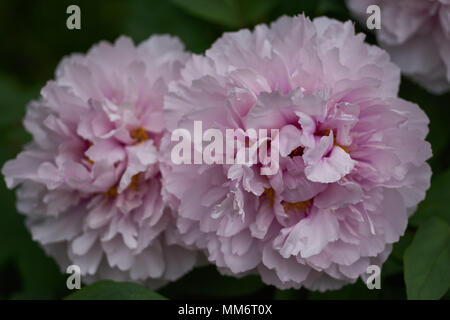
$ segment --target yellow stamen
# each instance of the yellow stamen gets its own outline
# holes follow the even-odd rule
[[[134,175],[133,174],[130,185],[129,184],[129,188],[134,190],[138,190],[139,186],[138,184],[139,182],[140,177],[142,174],[143,173],[139,173]]]
[[[136,143],[139,143],[148,140],[148,135],[145,129],[141,127],[140,128],[134,129],[130,132],[131,139],[132,138],[136,140]]]
[[[323,136],[328,136],[330,134],[331,130],[329,129],[326,129],[318,131],[316,135]]]
[[[86,156],[85,155],[84,159],[87,162],[91,165],[94,165],[95,162],[88,157]],[[89,145],[89,148],[93,146],[95,144],[91,141],[88,141]]]
[[[275,193],[273,189],[274,188],[265,188],[263,194],[261,195],[261,199],[269,199],[270,202],[270,206],[272,209],[274,205],[274,201]]]
[[[312,205],[312,199],[307,200],[299,202],[291,203],[284,201],[284,200],[279,203],[283,206],[285,212],[292,210],[296,212],[304,211]],[[263,194],[261,195],[261,199],[269,199],[270,203],[270,207],[273,208],[274,204],[275,194],[275,192],[273,188],[265,188]]]
[[[283,200],[281,203],[286,213],[291,210],[294,210],[297,214],[297,212],[304,211],[309,207],[313,204],[312,203],[311,199],[309,200],[299,202],[291,203],[290,203]]]
[[[335,142],[334,145],[339,147],[343,149],[346,153],[349,153],[349,151],[347,147],[342,145]]]
[[[104,195],[106,198],[113,197],[117,196],[118,192],[117,187],[113,186],[115,187],[111,187],[108,191],[104,193]]]
[[[304,151],[304,147],[300,146],[298,147],[291,152],[288,156],[291,158],[295,157],[296,156],[302,156]]]
[[[142,172],[141,172],[132,176],[131,181],[127,189],[138,190],[139,186],[139,181],[142,174]],[[114,197],[118,195],[118,190],[117,186],[114,186],[104,193],[105,198]]]

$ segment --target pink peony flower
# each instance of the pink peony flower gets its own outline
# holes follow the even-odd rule
[[[336,289],[365,275],[368,265],[381,265],[390,253],[391,246],[404,233],[409,216],[424,196],[429,184],[431,172],[426,160],[431,156],[430,145],[424,140],[428,131],[428,119],[418,106],[397,97],[400,76],[398,68],[390,62],[388,54],[377,47],[364,44],[364,34],[355,34],[351,21],[344,23],[326,18],[318,18],[311,21],[303,16],[292,17],[282,17],[270,26],[258,25],[253,31],[245,30],[225,34],[202,56],[193,56],[182,72],[182,79],[171,85],[165,103],[168,130],[185,129],[192,135],[193,121],[202,121],[204,133],[208,128],[229,129],[279,129],[279,168],[274,175],[261,175],[261,162],[249,165],[229,164],[174,164],[170,157],[174,144],[169,133],[164,136],[161,149],[164,155],[161,165],[164,193],[173,208],[179,208],[177,226],[185,245],[202,249],[210,261],[215,263],[222,273],[239,276],[258,272],[264,281],[282,289],[304,287],[315,290]],[[252,146],[256,142],[249,140],[245,145]]]
[[[350,10],[364,25],[369,15],[365,13],[369,5],[378,5],[381,10],[381,29],[376,31],[377,40],[381,46],[389,52],[393,60],[401,69],[403,73],[433,93],[440,94],[450,90],[450,0],[346,0]]]
[[[159,149],[161,137],[165,129],[162,107],[168,83],[178,78],[188,56],[179,40],[166,36],[155,36],[135,47],[129,38],[121,37],[113,45],[103,42],[95,46],[85,55],[76,54],[64,59],[57,68],[55,80],[48,82],[41,92],[41,98],[29,104],[24,125],[34,138],[16,158],[6,163],[2,170],[8,187],[20,186],[17,192],[17,209],[27,216],[27,224],[34,240],[38,241],[51,256],[55,257],[64,271],[68,265],[77,264],[81,269],[83,280],[88,282],[99,279],[130,280],[155,286],[165,281],[178,278],[194,266],[195,254],[177,245],[176,232],[163,232],[171,226],[174,213],[168,209],[161,196],[161,175],[159,169]]]

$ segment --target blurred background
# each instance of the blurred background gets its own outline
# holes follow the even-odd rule
[[[63,56],[75,52],[86,52],[92,45],[101,40],[114,41],[119,35],[128,35],[137,43],[156,33],[167,33],[180,37],[190,52],[201,53],[211,45],[223,32],[252,27],[259,23],[269,23],[282,15],[295,15],[303,12],[311,18],[324,15],[344,21],[351,18],[343,0],[104,0],[97,1],[55,0],[1,0],[0,5],[0,107],[2,113],[0,117],[0,167],[7,160],[13,158],[30,138],[24,130],[21,122],[27,102],[38,97],[40,88],[54,76],[54,70]],[[450,224],[450,172],[449,168],[450,158],[450,95],[434,96],[403,78],[400,94],[402,98],[418,103],[430,117],[431,123],[428,139],[432,144],[434,157],[430,160],[434,175],[431,190],[411,220],[407,232],[395,246],[393,252],[382,269],[381,290],[369,290],[361,280],[338,291],[323,293],[295,290],[281,291],[263,284],[256,275],[239,279],[221,276],[213,267],[198,268],[178,281],[157,291],[168,298],[307,299],[405,299],[407,295],[404,273],[405,265],[414,263],[415,259],[427,259],[421,254],[428,249],[420,248],[420,239],[414,240],[417,230],[431,221]],[[0,179],[1,210],[0,215],[0,299],[61,299],[71,293],[66,288],[66,275],[61,273],[54,261],[45,255],[41,248],[33,242],[24,226],[22,217],[15,209],[14,192],[7,190],[4,181]],[[66,7],[76,3],[81,9],[81,30],[68,30],[66,26]],[[439,293],[433,292],[426,297],[450,299],[450,293],[444,295],[441,288]],[[448,256],[449,236],[444,241],[444,258]],[[374,35],[368,35],[367,42],[375,43]],[[430,235],[429,247],[434,247],[433,235]],[[445,263],[441,271],[450,272]],[[361,27],[357,25],[357,30],[362,31]]]

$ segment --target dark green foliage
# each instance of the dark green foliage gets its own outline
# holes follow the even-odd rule
[[[68,300],[166,300],[166,298],[155,292],[149,290],[137,284],[124,282],[120,283],[108,280],[104,280],[83,288],[73,293],[66,298]]]

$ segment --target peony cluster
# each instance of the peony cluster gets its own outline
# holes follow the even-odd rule
[[[178,41],[166,36],[152,37],[137,47],[127,38],[119,38],[114,45],[103,43],[93,47],[86,55],[75,55],[63,60],[57,70],[56,79],[45,86],[39,100],[30,104],[24,123],[34,139],[17,158],[5,164],[3,171],[8,187],[17,189],[17,208],[24,214],[34,239],[64,267],[77,263],[89,281],[104,279],[135,281],[154,287],[178,278],[195,266],[203,255],[224,274],[240,277],[249,274],[259,274],[264,282],[282,289],[303,287],[321,291],[338,288],[365,276],[368,265],[383,263],[406,228],[408,219],[429,188],[431,171],[426,161],[431,155],[431,149],[425,138],[428,132],[428,119],[418,106],[397,97],[401,73],[384,50],[364,43],[364,34],[355,34],[353,25],[326,18],[309,19],[303,16],[280,18],[269,26],[260,24],[253,29],[223,34],[204,55],[188,55]],[[245,136],[249,129],[276,129],[261,142],[246,136],[243,149],[268,147],[279,140],[279,156],[274,174],[261,174],[266,162],[178,164],[173,161],[174,130],[181,129],[195,137],[193,121],[201,121],[203,129],[234,130]],[[240,157],[233,140],[233,158]]]
[[[369,5],[378,5],[381,10],[381,29],[376,31],[377,40],[381,46],[389,52],[393,61],[401,68],[402,72],[431,92],[437,94],[441,94],[450,90],[450,0],[346,0],[350,11],[364,24],[368,16],[366,12]]]

